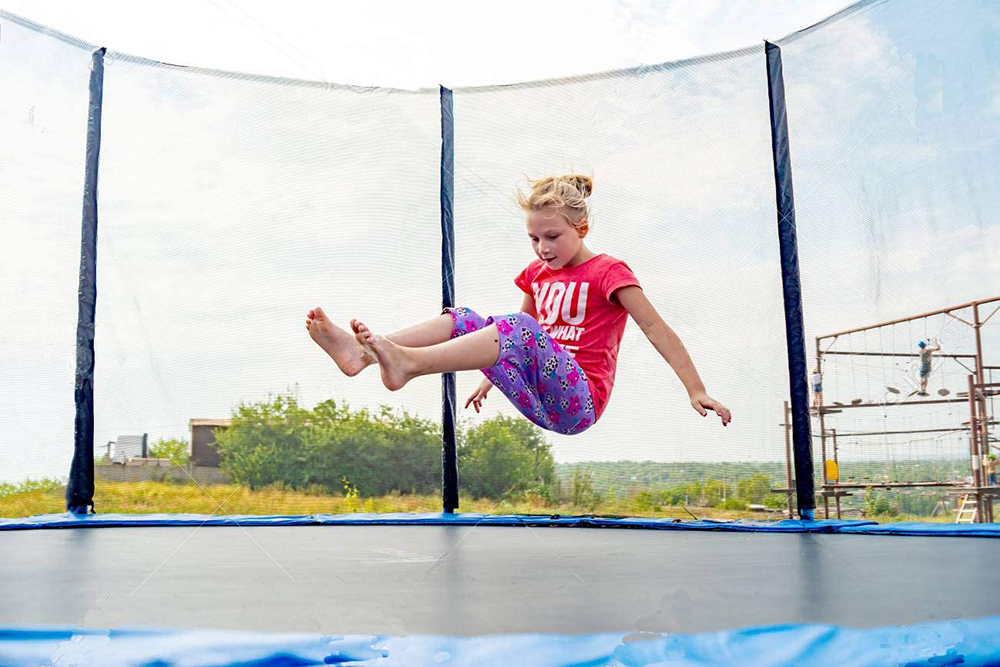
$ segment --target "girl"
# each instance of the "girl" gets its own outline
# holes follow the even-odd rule
[[[527,233],[537,258],[514,279],[524,294],[520,312],[484,318],[467,308],[446,308],[439,317],[384,337],[374,335],[364,323],[352,319],[353,336],[333,324],[319,307],[309,311],[305,325],[311,336],[347,376],[355,375],[372,363],[379,363],[383,384],[394,392],[419,375],[480,369],[486,377],[465,403],[479,411],[490,390],[496,385],[523,415],[540,427],[562,434],[580,434],[601,417],[611,394],[619,346],[629,314],[686,387],[692,407],[703,416],[712,409],[726,426],[731,420],[730,410],[709,396],[683,344],[647,300],[638,281],[625,262],[604,254],[595,254],[583,243],[589,229],[586,198],[592,193],[592,181],[588,176],[570,175],[534,180],[528,198],[518,191],[519,204],[527,212]]]

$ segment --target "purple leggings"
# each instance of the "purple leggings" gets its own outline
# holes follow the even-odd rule
[[[483,318],[469,308],[445,308],[455,321],[451,339],[496,324],[500,341],[500,353],[495,366],[481,370],[508,398],[521,413],[538,426],[557,433],[569,435],[581,433],[594,423],[595,413],[588,380],[578,363],[541,326],[534,318],[523,312],[497,317]]]

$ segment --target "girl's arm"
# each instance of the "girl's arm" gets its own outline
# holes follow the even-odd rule
[[[537,319],[537,315],[534,298],[528,294],[524,294],[522,302],[521,311],[532,316],[532,317]]]
[[[615,291],[614,296],[628,312],[658,352],[673,369],[689,394],[692,406],[704,417],[709,409],[714,410],[720,417],[724,426],[730,422],[731,416],[729,409],[709,396],[699,375],[685,347],[677,335],[663,320],[638,286],[627,286]]]

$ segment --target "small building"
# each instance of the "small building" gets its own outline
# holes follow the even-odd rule
[[[228,428],[232,424],[232,419],[191,419],[189,423],[191,438],[191,464],[196,466],[219,467],[221,459],[218,451],[214,444],[216,440],[215,433],[217,428]]]
[[[141,435],[124,435],[118,436],[116,440],[108,443],[108,457],[110,461],[121,464],[125,464],[132,459],[145,459],[148,455],[148,435],[144,433]]]

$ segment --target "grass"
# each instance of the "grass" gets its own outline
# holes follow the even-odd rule
[[[95,489],[95,505],[101,513],[147,513],[240,514],[263,515],[270,514],[297,515],[317,513],[342,514],[354,513],[437,512],[441,510],[441,498],[439,494],[416,495],[391,494],[377,497],[361,497],[349,495],[312,493],[276,488],[252,491],[246,487],[232,484],[205,486],[148,481],[136,482],[98,482]],[[692,518],[680,507],[669,506],[658,512],[629,507],[627,502],[603,502],[595,506],[575,506],[568,503],[550,504],[537,497],[499,501],[483,498],[475,499],[463,496],[459,499],[461,512],[500,514],[591,514],[666,517],[688,519]],[[65,486],[49,486],[25,490],[0,497],[0,516],[13,517],[65,512]],[[703,508],[691,508],[697,516],[709,518],[736,518],[752,514]]]
[[[112,482],[98,481],[95,490],[95,505],[100,513],[163,513],[281,515],[372,513],[406,513],[439,512],[441,508],[440,494],[406,495],[395,493],[377,497],[299,491],[273,487],[255,491],[235,484],[202,486],[152,481],[130,482]],[[691,520],[692,516],[682,506],[649,507],[630,498],[603,500],[596,504],[550,503],[538,496],[497,500],[462,496],[460,500],[460,511],[465,513],[630,516]],[[17,485],[0,485],[0,517],[19,517],[65,512],[65,486],[56,481],[44,480]],[[774,519],[786,518],[783,512],[764,513],[688,506],[690,512],[699,518],[722,520],[745,518]],[[954,521],[954,515],[930,518],[901,516],[875,518],[880,522],[912,520],[940,523]]]

